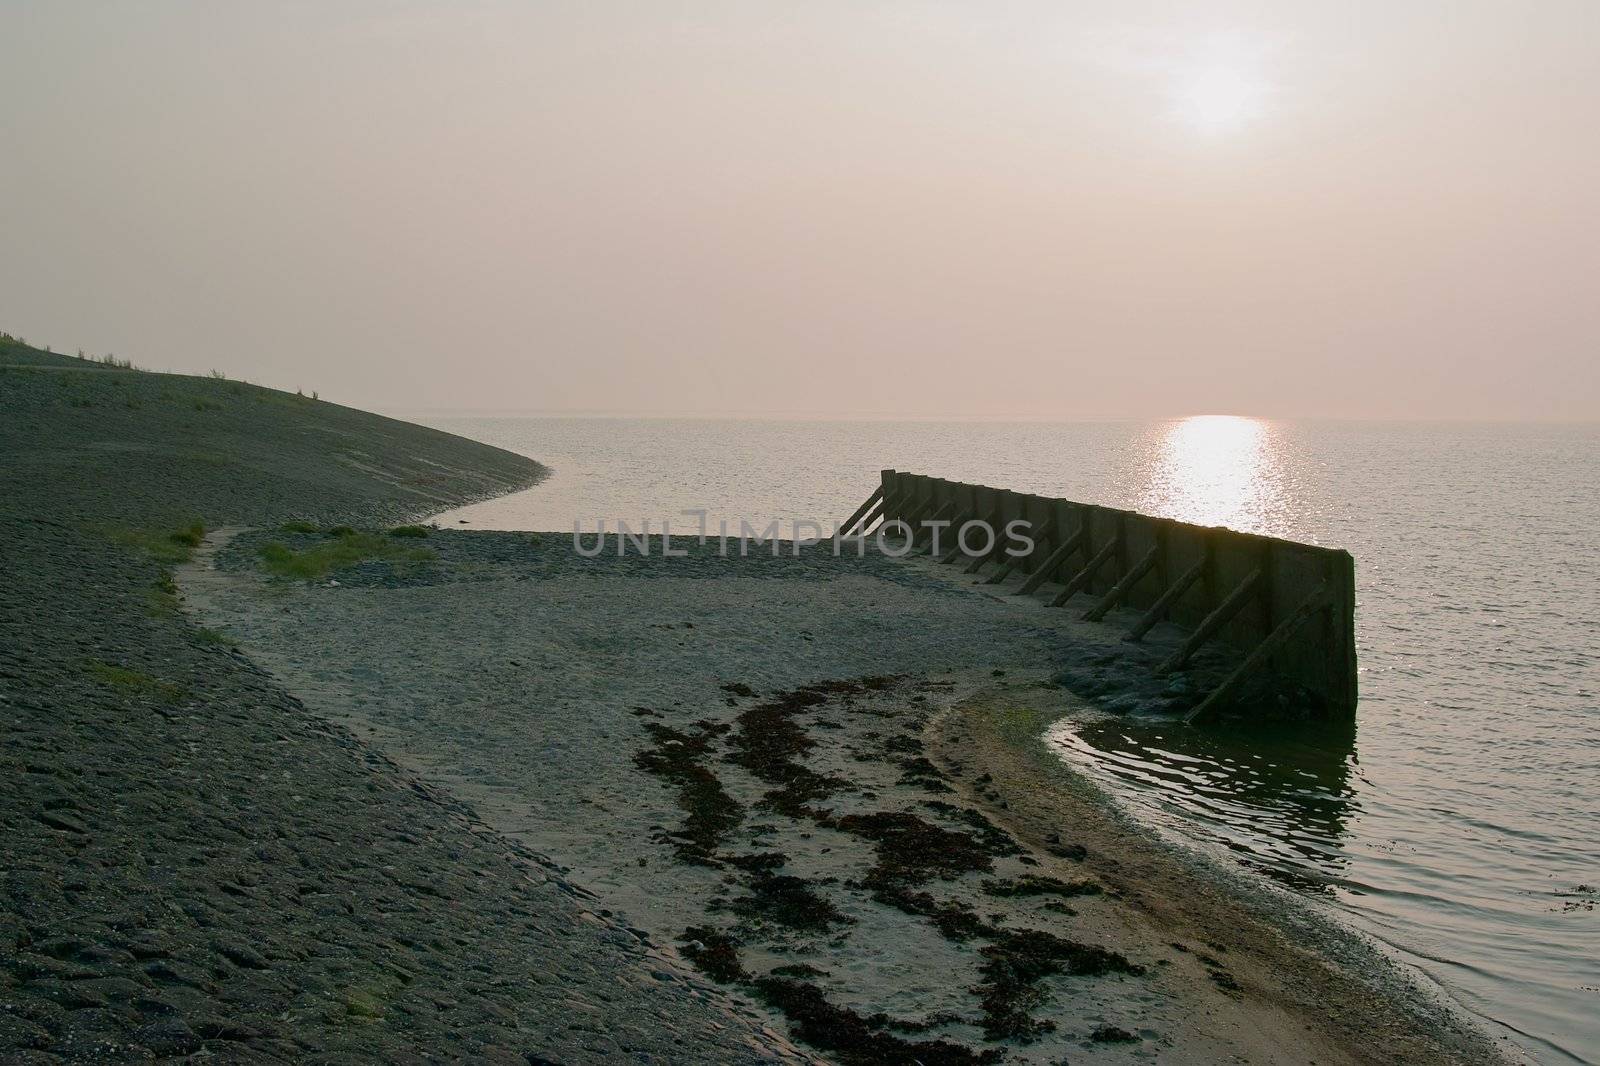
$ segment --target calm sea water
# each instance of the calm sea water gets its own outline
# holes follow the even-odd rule
[[[1217,852],[1328,904],[1442,985],[1464,1008],[1509,1033],[1543,1063],[1596,1061],[1600,1054],[1600,507],[1600,428],[1589,426],[1304,423],[1225,418],[1092,424],[773,421],[425,416],[416,420],[533,456],[555,470],[539,488],[458,512],[477,527],[571,531],[574,523],[672,518],[678,532],[691,531],[679,512],[698,508],[731,520],[842,519],[871,489],[884,466],[1348,548],[1357,558],[1362,697],[1356,734],[1219,735],[1154,720],[1110,718],[1063,722],[1049,737],[1057,750],[1163,831]]]

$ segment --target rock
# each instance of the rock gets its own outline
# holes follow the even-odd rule
[[[75,818],[63,811],[58,810],[42,811],[38,816],[39,821],[52,828],[79,835],[87,836],[89,832],[88,828]]]
[[[177,1018],[165,1018],[141,1027],[134,1033],[134,1039],[152,1052],[159,1056],[187,1055],[200,1050],[203,1041],[185,1022]]]

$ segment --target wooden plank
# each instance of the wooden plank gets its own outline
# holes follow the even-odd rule
[[[1019,595],[1030,594],[1047,581],[1055,571],[1082,543],[1087,533],[1087,519],[1082,526],[1048,556],[1038,569],[1025,580],[1023,584],[1014,594]]]
[[[882,517],[884,513],[881,505],[884,501],[880,500],[874,504],[860,521],[857,534],[852,535],[867,536],[873,528],[876,521]]]
[[[997,584],[1003,581],[1024,559],[1031,558],[1034,552],[1038,551],[1039,542],[1054,538],[1058,523],[1053,515],[1045,524],[1038,536],[1034,538],[1034,549],[1024,556],[1009,556],[996,572],[986,580],[985,584]]]
[[[1051,602],[1051,606],[1062,606],[1092,579],[1097,570],[1118,551],[1121,538],[1119,529],[1117,535],[1113,536],[1101,549],[1074,577],[1069,580],[1063,589]]]
[[[1272,655],[1291,639],[1304,624],[1320,612],[1332,607],[1333,599],[1330,589],[1325,584],[1320,586],[1255,647],[1240,665],[1185,717],[1186,723],[1197,724],[1213,718],[1235,695],[1245,680],[1266,666]]]
[[[1177,651],[1157,668],[1156,673],[1160,675],[1169,673],[1184,666],[1198,649],[1255,598],[1263,579],[1263,570],[1258,567],[1252,571],[1228,596],[1222,603],[1207,616]]]
[[[858,522],[863,522],[867,517],[883,500],[883,489],[880,484],[846,521],[836,528],[836,536],[848,536],[850,532]]]
[[[1083,617],[1089,621],[1098,621],[1122,600],[1135,584],[1153,569],[1159,560],[1164,546],[1158,541],[1139,562],[1124,575]]]
[[[1164,618],[1170,607],[1202,577],[1211,562],[1211,549],[1208,542],[1199,560],[1164,591],[1126,635],[1124,639],[1131,642],[1138,642],[1157,624]]]
[[[914,537],[915,528],[912,522],[915,516],[923,509],[918,503],[911,487],[907,487],[905,491],[899,494],[890,502],[886,502],[882,514],[884,522],[905,522],[910,536]]]

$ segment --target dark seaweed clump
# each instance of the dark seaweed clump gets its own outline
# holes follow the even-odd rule
[[[749,883],[751,894],[733,901],[728,907],[742,918],[779,924],[800,931],[821,932],[854,922],[838,910],[833,903],[813,890],[810,882],[798,877],[783,875],[757,874]]]
[[[970,872],[992,872],[994,852],[980,839],[966,833],[938,827],[908,812],[875,812],[825,820],[824,825],[873,841],[877,861],[864,880],[866,886],[873,889],[921,884],[933,878],[948,879]]]
[[[972,907],[958,901],[939,901],[926,891],[913,891],[901,886],[881,886],[873,894],[877,901],[912,915],[926,918],[949,940],[962,942],[976,938],[988,938],[1001,935],[998,928],[983,920]]]
[[[699,969],[718,983],[728,984],[745,980],[748,976],[738,957],[739,941],[728,933],[707,927],[690,927],[680,938],[685,956]]]
[[[636,753],[634,761],[638,768],[676,784],[678,805],[686,812],[681,829],[667,835],[678,858],[687,863],[709,866],[720,865],[715,854],[724,836],[741,822],[744,808],[725,791],[717,775],[703,765],[710,754],[714,738],[727,731],[728,727],[703,721],[696,723],[696,732],[685,732],[657,723],[645,723],[645,729],[655,742],[655,746]]]
[[[979,970],[985,980],[973,991],[980,996],[985,1034],[990,1040],[1011,1039],[1029,1040],[1054,1029],[1054,1023],[1035,1021],[1030,1012],[1045,1001],[1045,992],[1037,986],[1043,978],[1062,973],[1078,976],[1100,976],[1108,973],[1143,974],[1144,970],[1121,954],[1035,930],[997,930],[994,942],[980,950],[986,960]]]
[[[980,1053],[945,1040],[910,1042],[883,1031],[889,1023],[878,1015],[869,1018],[829,1002],[815,985],[777,977],[762,977],[753,982],[756,992],[764,1002],[782,1011],[794,1025],[800,1038],[814,1047],[831,1053],[846,1066],[875,1066],[879,1064],[922,1064],[926,1066],[963,1066],[1000,1061],[1001,1052],[992,1049]]]
[[[764,795],[761,806],[793,818],[818,817],[820,813],[811,805],[831,796],[846,784],[842,780],[813,771],[799,760],[816,745],[796,718],[805,712],[836,697],[847,698],[890,687],[892,678],[866,678],[859,682],[829,681],[794,689],[741,712],[737,717],[738,730],[731,742],[731,760],[774,788]]]
[[[1019,856],[1025,854],[1025,849],[1021,847],[1011,835],[993,823],[979,810],[936,800],[924,800],[923,805],[953,820],[961,822],[974,831],[986,849],[994,856]]]

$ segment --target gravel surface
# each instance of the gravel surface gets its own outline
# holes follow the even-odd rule
[[[555,860],[607,910],[698,967],[815,1049],[845,1063],[910,1062],[1212,1062],[1431,1063],[1493,1061],[1493,1052],[1369,948],[1265,887],[1253,894],[1208,861],[1183,861],[1060,780],[1017,765],[1039,760],[1072,778],[1037,739],[1055,717],[1083,707],[1062,682],[1069,675],[1138,703],[1171,699],[1174,681],[1152,686],[1150,670],[1181,634],[1165,626],[1143,647],[1121,641],[1123,629],[1046,606],[1054,590],[1026,598],[926,559],[834,558],[825,549],[728,557],[679,537],[674,556],[605,553],[585,559],[566,535],[440,530],[419,539],[434,555],[424,563],[367,561],[309,582],[266,573],[274,542],[305,552],[342,538],[265,529],[220,535],[178,574],[188,609],[234,639],[305,702],[474,809],[494,829]],[[1006,745],[955,728],[965,722],[1031,723]]]
[[[91,367],[6,344],[0,348],[0,704],[6,742],[0,760],[0,1060],[109,1062],[203,1055],[222,1061],[733,1062],[795,1056],[786,1039],[739,1012],[711,983],[680,971],[641,935],[595,912],[589,897],[543,860],[483,827],[470,810],[415,779],[341,728],[315,716],[221,637],[196,627],[178,609],[170,579],[170,532],[189,523],[271,525],[289,518],[382,525],[535,482],[544,471],[532,461],[420,427],[239,383]]]

